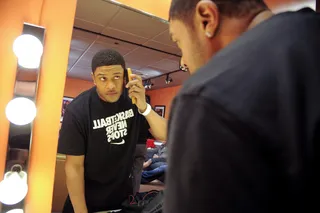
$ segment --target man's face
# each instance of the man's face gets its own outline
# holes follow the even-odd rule
[[[170,20],[170,32],[172,40],[178,45],[182,52],[181,65],[186,65],[188,68],[191,74],[207,63],[211,58],[219,49],[219,41],[213,36],[217,30],[218,26],[218,10],[216,6],[213,2],[209,1],[200,1],[197,5],[197,7],[193,16],[190,20],[182,20],[174,18]]]
[[[178,46],[182,53],[181,64],[183,66],[187,66],[191,74],[193,73],[199,68],[203,65],[203,54],[201,51],[201,45],[199,44],[199,40],[197,37],[196,33],[189,27],[185,25],[182,21],[173,19],[175,20],[170,20],[170,32],[172,39]]]
[[[119,99],[122,93],[124,85],[124,70],[121,65],[112,65],[108,66],[104,66],[98,67],[92,75],[93,80],[96,85],[98,94],[101,99],[107,102],[112,103],[117,102]]]

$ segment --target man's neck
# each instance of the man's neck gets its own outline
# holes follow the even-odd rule
[[[260,13],[255,16],[254,16],[252,20],[247,28],[247,30],[249,30],[253,28],[262,22],[265,21],[270,18],[274,15],[270,10],[266,10],[261,12]]]
[[[249,30],[266,20],[273,16],[272,12],[268,10],[263,10],[265,11],[260,12],[257,14],[253,14],[252,16],[241,18],[242,19],[237,18],[233,18],[224,20],[225,23],[222,24],[226,27],[224,27],[219,34],[220,38],[220,48],[224,48],[225,47],[240,36],[245,32]]]

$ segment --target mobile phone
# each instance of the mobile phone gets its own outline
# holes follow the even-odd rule
[[[127,79],[128,83],[129,81],[133,81],[132,80],[131,76],[132,72],[131,68],[127,68]],[[137,101],[135,97],[132,98],[132,103],[135,104],[136,104]]]

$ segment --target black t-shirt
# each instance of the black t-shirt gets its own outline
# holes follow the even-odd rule
[[[85,195],[88,208],[96,211],[100,211],[119,207],[120,203],[132,193],[132,183],[131,174],[135,149],[137,144],[145,144],[149,126],[145,118],[139,114],[136,106],[132,104],[131,100],[127,95],[122,95],[117,103],[107,103],[100,99],[96,91],[95,86],[93,88],[81,94],[72,101],[67,107],[60,132],[58,152],[67,155],[85,155],[85,160],[84,164],[85,172]]]
[[[286,212],[319,212],[319,205],[310,211],[319,202],[318,177],[319,164],[315,165],[319,154],[318,146],[320,139],[320,15],[306,10],[298,12],[290,12],[277,15],[262,23],[246,33],[222,50],[187,81],[173,102],[169,124],[168,137],[169,155],[165,204],[165,213],[239,213]]]

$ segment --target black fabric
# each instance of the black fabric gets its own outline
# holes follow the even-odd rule
[[[98,211],[117,208],[127,197],[133,193],[133,178],[131,173],[133,168],[134,155],[137,144],[146,144],[146,138],[149,126],[145,118],[139,114],[136,107],[126,95],[121,96],[118,102],[114,103],[108,103],[101,100],[98,95],[94,86],[93,88],[83,93],[73,100],[67,107],[60,132],[58,152],[67,155],[85,155],[85,160],[84,164],[85,172],[85,195],[88,208]]]
[[[161,213],[163,209],[164,195],[164,191],[151,190],[151,191],[141,193],[137,193],[135,196],[131,196],[128,200],[124,201],[122,205],[122,212],[129,213]]]
[[[302,12],[290,12],[277,15],[264,22],[247,32],[212,58],[210,62],[189,78],[173,102],[169,123],[168,144],[169,154],[166,184],[165,213],[205,213],[209,212],[222,213],[305,212],[320,212],[315,200],[319,201],[318,175],[319,165],[315,159],[319,157],[320,95],[320,62],[318,54],[320,49],[320,15],[306,10]]]
[[[146,145],[142,144],[138,144],[136,147],[135,154],[135,158],[133,166],[133,170],[132,173],[134,182],[133,187],[133,195],[135,195],[140,189],[141,176],[143,169],[143,164],[145,160],[145,155],[147,151]]]

